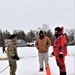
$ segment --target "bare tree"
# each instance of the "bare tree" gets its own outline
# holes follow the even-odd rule
[[[49,25],[45,24],[42,25],[42,26],[38,28],[38,31],[42,30],[45,31],[49,30]]]

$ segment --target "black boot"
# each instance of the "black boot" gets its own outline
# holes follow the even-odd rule
[[[43,68],[40,68],[40,72],[43,71]]]
[[[66,72],[62,72],[64,73],[60,73],[60,75],[66,75]]]

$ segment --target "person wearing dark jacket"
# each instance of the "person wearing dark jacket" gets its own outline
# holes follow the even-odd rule
[[[55,38],[53,46],[53,50],[52,55],[54,55],[57,63],[57,67],[58,66],[60,71],[60,75],[66,75],[66,68],[65,61],[65,57],[67,54],[67,39],[65,35],[63,34],[64,28],[64,27],[59,28],[61,27],[57,27],[55,29],[54,28]]]

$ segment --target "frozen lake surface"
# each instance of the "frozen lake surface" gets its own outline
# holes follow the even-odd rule
[[[45,70],[43,71],[45,72],[40,72],[42,73],[38,72],[39,68],[38,56],[38,52],[36,48],[34,47],[18,47],[17,49],[18,51],[18,55],[22,58],[18,61],[17,62],[17,68],[16,75],[46,75]],[[68,56],[66,56],[65,60],[67,72],[67,75],[75,75],[75,46],[69,46],[68,49]],[[59,69],[56,64],[55,57],[50,57],[50,55],[52,51],[52,47],[50,47],[49,50],[49,63],[52,75],[59,75]],[[0,71],[1,71],[6,67],[8,66],[8,60],[0,60]],[[9,68],[7,68],[4,72],[0,73],[0,75],[9,75]],[[2,50],[1,49],[3,48],[0,48],[0,58],[2,58],[6,57],[6,54],[2,54]]]

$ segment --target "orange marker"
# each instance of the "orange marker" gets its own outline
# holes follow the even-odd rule
[[[51,75],[51,73],[50,68],[48,63],[46,67],[47,68],[46,71],[46,75]]]

